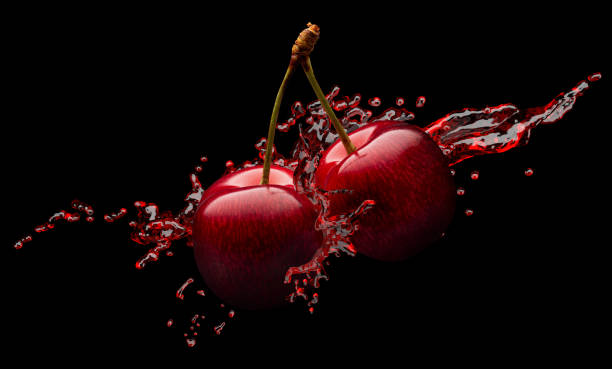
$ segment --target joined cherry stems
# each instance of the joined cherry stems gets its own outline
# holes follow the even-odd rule
[[[260,184],[265,185],[269,184],[270,169],[274,147],[274,138],[281,104],[287,84],[293,73],[296,64],[300,64],[314,92],[339,136],[348,155],[357,149],[350,139],[345,129],[338,119],[328,101],[326,96],[319,85],[314,74],[311,61],[309,56],[312,51],[319,36],[319,26],[309,23],[308,27],[300,33],[292,49],[292,54],[290,62],[277,94],[270,121],[266,145],[263,168],[263,173]]]

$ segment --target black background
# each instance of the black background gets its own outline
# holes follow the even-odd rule
[[[138,357],[170,353],[222,357],[232,360],[243,349],[256,347],[267,358],[281,351],[306,361],[317,361],[322,352],[344,353],[373,352],[372,343],[396,344],[401,348],[390,352],[406,359],[425,350],[447,357],[452,348],[473,359],[492,352],[498,361],[534,353],[543,358],[597,353],[604,342],[591,338],[604,329],[603,301],[607,290],[606,234],[608,201],[607,188],[608,73],[604,69],[603,17],[595,7],[534,9],[515,6],[492,8],[429,8],[415,5],[405,9],[372,4],[336,13],[324,9],[278,13],[266,8],[204,9],[173,8],[23,9],[14,12],[3,59],[9,60],[2,134],[4,203],[3,212],[3,299],[7,352],[52,354],[65,359],[84,352],[100,357],[126,352]],[[163,210],[179,210],[190,187],[188,176],[203,154],[210,158],[200,177],[205,188],[223,173],[226,159],[238,163],[256,157],[255,142],[264,136],[275,95],[288,61],[291,45],[308,20],[319,24],[323,32],[311,60],[324,91],[339,84],[342,94],[382,97],[383,107],[391,107],[396,96],[402,96],[421,127],[456,109],[512,103],[525,108],[543,105],[596,71],[604,74],[558,124],[536,128],[529,145],[500,155],[472,159],[456,166],[456,183],[466,189],[446,238],[410,261],[388,264],[357,257],[334,260],[329,270],[331,279],[322,285],[320,305],[312,316],[300,305],[273,312],[238,312],[234,319],[226,319],[214,296],[198,297],[194,291],[205,287],[184,241],[174,244],[175,255],[137,271],[133,265],[146,249],[131,242],[126,219],[110,226],[102,221],[102,215],[125,206],[133,217],[135,200],[154,202]],[[93,205],[97,215],[96,223],[61,224],[16,252],[11,245],[55,212],[68,207],[74,197]],[[288,118],[290,102],[315,100],[304,76],[298,72],[291,82],[280,118]],[[206,313],[195,348],[187,348],[183,336],[194,313]],[[296,130],[276,137],[279,151],[288,155]],[[189,276],[196,279],[182,302],[175,297],[176,290]],[[215,335],[211,327],[224,319],[228,324],[220,336]],[[424,108],[413,107],[420,94],[428,98]],[[469,180],[471,170],[480,170],[479,181]],[[522,173],[530,166],[536,173],[529,178]],[[472,217],[462,215],[466,208],[475,209]],[[171,317],[177,323],[172,329],[165,326]]]

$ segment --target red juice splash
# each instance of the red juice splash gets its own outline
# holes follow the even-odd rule
[[[226,326],[226,322],[224,321],[214,327],[214,331],[216,335],[220,335],[225,327]]]
[[[323,266],[329,255],[349,254],[354,255],[355,251],[350,241],[350,237],[358,227],[358,216],[375,204],[365,198],[362,205],[351,214],[333,215],[326,214],[326,205],[333,194],[323,192],[313,187],[313,176],[322,152],[339,137],[331,129],[329,119],[317,100],[307,105],[307,112],[299,101],[293,104],[291,119],[278,130],[285,131],[297,123],[300,135],[292,156],[297,162],[294,178],[294,182],[298,191],[310,197],[313,202],[318,204],[321,210],[316,227],[325,233],[325,242],[309,263],[289,268],[284,283],[293,283],[294,291],[289,297],[291,302],[300,297],[307,301],[310,308],[318,301],[318,295],[308,295],[306,289],[310,287],[317,288],[320,280],[328,278]],[[502,152],[527,143],[531,130],[540,124],[551,124],[561,119],[573,106],[578,96],[589,87],[589,83],[601,79],[601,74],[597,73],[588,77],[588,81],[582,81],[568,92],[559,95],[547,105],[522,111],[512,104],[505,104],[481,110],[469,109],[452,113],[432,123],[423,129],[438,145],[452,165],[476,155]],[[349,133],[364,125],[384,120],[411,121],[416,116],[406,109],[390,108],[373,118],[370,110],[360,108],[361,95],[338,98],[339,90],[337,86],[326,97],[334,110],[344,113],[339,119]],[[382,103],[378,97],[367,100],[370,106],[379,107]],[[423,95],[417,98],[416,107],[422,109],[426,100]],[[479,171],[473,171],[469,177],[473,180],[479,179]],[[464,212],[467,217],[474,215],[474,210],[468,208]],[[461,197],[466,191],[460,187],[457,194]]]
[[[187,287],[188,286],[194,282],[194,279],[192,278],[188,278],[181,286],[177,291],[176,293],[176,297],[181,300],[184,300],[184,292]]]
[[[294,183],[298,192],[307,196],[318,209],[319,215],[313,226],[324,234],[324,241],[311,260],[304,264],[290,267],[286,272],[284,282],[294,287],[288,299],[293,302],[302,299],[307,302],[308,311],[312,313],[319,300],[319,293],[312,291],[320,286],[320,281],[329,279],[325,267],[330,256],[355,255],[356,250],[349,239],[359,227],[359,217],[376,204],[366,198],[358,208],[347,214],[329,214],[329,202],[336,192],[326,192],[314,186],[314,175],[322,154],[338,137],[331,127],[330,121],[318,100],[305,105],[298,101],[291,106],[291,115],[288,120],[277,125],[278,130],[284,132],[297,125],[299,137],[290,156],[285,158],[273,149],[273,163],[294,170]],[[577,98],[591,83],[600,79],[602,74],[593,74],[566,93],[560,95],[543,107],[520,110],[511,103],[481,110],[471,109],[451,113],[424,128],[448,157],[451,165],[476,155],[502,152],[527,143],[531,130],[540,124],[549,124],[558,121],[572,108]],[[136,263],[136,268],[142,269],[150,262],[159,260],[162,252],[171,253],[170,248],[175,241],[185,239],[187,244],[191,247],[192,219],[205,192],[195,172],[190,176],[191,190],[185,197],[186,206],[176,214],[169,211],[160,211],[156,204],[139,201],[133,203],[137,210],[136,219],[129,222],[132,228],[131,239],[140,245],[153,245]],[[409,121],[415,120],[415,115],[403,107],[404,101],[398,98],[395,102],[398,107],[391,107],[376,115],[370,110],[359,106],[362,100],[361,95],[339,96],[340,88],[336,86],[327,96],[331,106],[338,113],[341,122],[349,133],[367,124],[382,120]],[[75,199],[71,205],[75,212],[61,211],[52,215],[48,222],[34,229],[39,233],[53,229],[58,221],[74,222],[80,220],[82,214],[90,221],[94,220],[92,207]],[[260,164],[265,152],[265,138],[256,142],[257,158],[237,165],[230,161],[226,161],[226,174]],[[199,320],[204,318],[204,314],[194,314],[191,319],[190,334],[184,334],[188,346],[195,347]],[[110,223],[125,216],[128,211],[122,207],[118,212],[105,215],[104,220]],[[184,300],[186,288],[196,281],[190,277],[176,292],[177,299]],[[15,243],[14,248],[18,249],[32,240],[32,235],[27,235]],[[220,335],[227,322],[222,321],[213,327],[213,332]],[[369,100],[369,104],[380,110],[381,100],[377,98]],[[416,107],[422,107],[426,98],[419,97]],[[473,209],[465,209],[465,216],[474,215]],[[168,327],[175,327],[174,319],[167,320]],[[235,313],[232,309],[227,315],[231,320]],[[204,297],[204,290],[199,289],[196,293]],[[463,195],[466,190],[458,189],[458,195]],[[200,160],[203,164],[209,160],[201,156]],[[198,174],[202,168],[197,166],[195,170]]]
[[[122,208],[117,211],[117,212],[109,214],[105,214],[103,218],[104,218],[104,221],[108,223],[112,223],[119,219],[123,218],[127,213],[127,209],[123,208]]]
[[[449,160],[449,165],[453,165],[476,155],[499,153],[527,144],[533,129],[541,124],[551,124],[560,120],[566,113],[572,109],[576,100],[583,92],[589,88],[591,83],[602,78],[600,73],[591,74],[586,80],[581,81],[573,88],[567,92],[560,94],[545,106],[521,110],[513,104],[504,104],[479,110],[468,108],[461,111],[451,113],[425,127],[424,131],[429,134]]]
[[[16,249],[21,249],[25,243],[31,242],[32,240],[32,236],[30,235],[26,235],[19,240],[15,242],[14,247]]]
[[[204,190],[196,174],[191,174],[190,178],[192,189],[185,198],[186,205],[178,214],[174,215],[170,212],[160,212],[156,204],[139,201],[133,203],[137,210],[137,219],[130,222],[130,226],[134,229],[131,235],[131,239],[136,242],[143,245],[155,244],[155,246],[149,249],[147,253],[136,262],[136,268],[141,269],[145,267],[149,262],[159,260],[160,253],[164,251],[168,252],[171,246],[174,241],[186,238],[188,239],[187,244],[190,245],[191,227],[194,215],[198,205],[203,196]]]
[[[48,221],[35,227],[33,232],[38,233],[47,232],[54,229],[58,223],[62,222],[73,223],[81,220],[81,213],[86,216],[86,221],[90,223],[94,221],[94,211],[91,206],[79,200],[76,199],[71,202],[71,207],[77,211],[72,212],[65,210],[61,210],[51,215]],[[25,243],[31,242],[34,238],[30,233],[17,241],[13,245],[15,249],[21,249]]]
[[[421,97],[418,97],[415,105],[417,108],[421,108],[424,107],[426,100],[427,99],[423,96],[419,96]]]

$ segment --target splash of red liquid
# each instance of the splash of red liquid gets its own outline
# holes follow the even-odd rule
[[[501,153],[528,143],[532,130],[540,124],[551,124],[560,120],[566,113],[572,109],[578,97],[590,87],[590,83],[601,79],[601,73],[591,74],[586,80],[581,81],[573,88],[567,92],[560,94],[545,106],[521,110],[513,104],[504,104],[479,110],[467,108],[461,111],[451,113],[424,128],[425,132],[429,134],[449,160],[449,165],[453,165],[471,157],[478,155]]]
[[[47,232],[55,228],[58,223],[63,221],[69,223],[73,223],[81,220],[81,213],[86,216],[86,221],[90,223],[94,221],[94,211],[91,206],[79,200],[76,199],[71,202],[71,207],[77,211],[72,212],[65,210],[61,210],[55,213],[44,223],[35,227],[33,232],[38,233]],[[21,249],[25,243],[31,242],[34,238],[30,233],[17,241],[13,245],[15,249]]]
[[[140,201],[133,203],[137,210],[137,219],[131,222],[130,225],[134,229],[131,235],[131,239],[136,242],[143,245],[155,244],[155,246],[149,249],[147,253],[136,262],[136,268],[141,269],[145,267],[149,262],[159,260],[160,253],[164,251],[168,252],[171,246],[174,241],[190,237],[192,220],[198,205],[202,197],[204,190],[196,174],[191,174],[190,178],[192,186],[192,189],[185,198],[186,205],[176,216],[169,212],[160,212],[157,204]],[[187,245],[192,245],[188,239]]]
[[[109,214],[105,214],[104,217],[105,222],[110,223],[112,223],[119,219],[123,218],[127,213],[127,209],[123,208],[122,208],[117,211],[117,212]]]
[[[350,238],[359,227],[359,217],[376,204],[367,199],[356,209],[348,214],[329,214],[328,205],[334,194],[322,191],[314,186],[314,176],[322,152],[334,142],[338,137],[331,127],[329,119],[318,100],[305,105],[298,101],[291,106],[291,115],[288,120],[277,125],[278,130],[284,132],[297,125],[299,132],[299,138],[290,156],[286,158],[273,150],[273,163],[294,170],[294,180],[297,190],[309,198],[317,207],[319,214],[315,227],[325,235],[323,244],[310,261],[303,265],[293,266],[287,270],[284,282],[292,285],[295,289],[287,298],[292,302],[302,299],[307,302],[308,311],[312,313],[319,300],[319,293],[312,291],[320,286],[320,281],[329,279],[324,267],[329,256],[356,255]],[[573,107],[576,100],[591,84],[601,78],[601,74],[595,73],[579,83],[571,90],[558,96],[545,106],[522,110],[511,104],[505,104],[480,110],[467,108],[461,111],[451,113],[423,128],[437,143],[452,165],[476,155],[499,153],[527,144],[532,129],[541,124],[549,124],[558,121]],[[132,228],[131,239],[140,245],[153,245],[136,263],[136,268],[142,269],[150,262],[159,260],[162,251],[171,254],[170,247],[175,241],[184,239],[190,247],[192,219],[204,192],[196,173],[191,173],[190,178],[192,188],[185,198],[186,206],[176,214],[168,211],[161,212],[156,204],[139,201],[133,203],[137,210],[136,219],[129,222]],[[336,86],[326,97],[348,132],[379,120],[412,121],[416,115],[404,108],[389,108],[376,115],[370,110],[359,106],[362,100],[361,94],[339,97],[340,88]],[[60,211],[52,215],[48,222],[35,228],[36,233],[44,232],[54,228],[58,221],[74,222],[81,219],[81,213],[89,221],[93,221],[94,212],[92,207],[76,199],[71,205],[75,212]],[[260,164],[265,152],[265,138],[254,144],[260,155],[253,160],[236,165],[231,161],[226,162],[226,174]],[[110,223],[125,216],[128,211],[122,207],[118,212],[105,215],[104,220]],[[183,301],[185,288],[195,281],[190,277],[175,294]],[[19,249],[32,240],[32,235],[27,235],[15,243],[14,248]],[[226,325],[224,321],[212,328],[216,334],[220,334]],[[188,346],[195,346],[195,331],[192,336],[185,335]],[[381,105],[378,98],[370,100],[371,105],[377,108]],[[419,97],[416,107],[423,107],[425,97]],[[465,215],[470,217],[474,213],[472,209],[466,209]],[[403,106],[403,99],[396,100],[397,106]],[[168,326],[174,326],[173,320],[168,320]],[[204,164],[208,159],[203,157],[199,160]],[[231,318],[236,314],[232,311],[227,315]],[[199,295],[204,295],[203,290],[198,290]],[[526,171],[525,175],[530,175],[534,172]],[[205,318],[202,314],[195,320]]]

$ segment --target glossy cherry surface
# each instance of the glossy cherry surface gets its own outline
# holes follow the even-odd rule
[[[248,168],[239,170],[233,173],[228,174],[220,178],[209,187],[206,189],[203,200],[214,193],[219,191],[259,185],[262,177],[263,169],[262,164]],[[293,179],[293,171],[283,167],[272,165],[271,167],[269,184],[272,184],[282,186],[289,188],[294,188]]]
[[[271,170],[271,185],[259,185],[261,169],[247,168],[244,173],[233,173],[221,179],[211,187],[215,190],[201,202],[194,219],[193,228],[194,256],[200,272],[209,288],[221,299],[236,307],[247,309],[258,309],[282,306],[290,292],[290,286],[284,283],[284,277],[289,267],[307,263],[321,244],[322,234],[315,230],[316,212],[311,202],[293,189],[293,182],[287,182],[292,171],[273,166]]]
[[[316,175],[316,183],[326,190],[349,189],[353,192],[330,195],[330,212],[334,214],[345,213],[358,207],[361,202],[368,199],[375,200],[376,206],[360,218],[360,227],[352,239],[358,252],[378,260],[391,261],[403,260],[417,253],[440,238],[452,219],[455,207],[455,186],[445,158],[435,143],[418,127],[400,122],[387,121],[369,124],[348,135],[358,149],[348,156],[341,142],[337,141],[328,148],[321,158]]]

